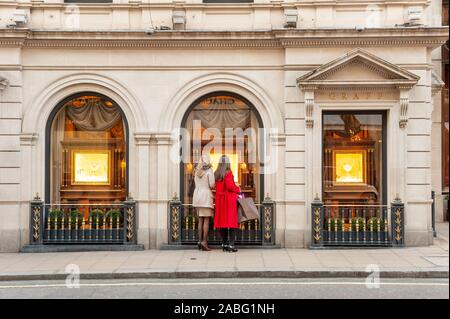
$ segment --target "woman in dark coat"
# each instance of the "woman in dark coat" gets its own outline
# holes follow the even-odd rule
[[[214,227],[219,229],[222,239],[222,247],[224,251],[236,252],[237,250],[234,244],[235,232],[238,227],[238,222],[237,205],[238,195],[241,191],[239,187],[234,182],[232,171],[231,171],[229,158],[224,154],[220,159],[215,173],[216,199],[214,219]]]

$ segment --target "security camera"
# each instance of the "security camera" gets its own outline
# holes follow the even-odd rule
[[[355,28],[357,32],[361,32],[365,30],[366,29],[362,26],[356,26]]]
[[[156,30],[152,27],[145,30],[145,31],[147,35],[152,35],[155,31]]]
[[[4,90],[9,84],[8,80],[7,79],[2,77],[1,75],[0,77],[0,92]]]
[[[24,27],[28,22],[28,15],[27,11],[20,9],[18,9],[14,11],[12,17],[8,20],[7,25],[8,28]]]
[[[14,21],[12,20],[14,19],[9,19],[11,20],[8,20],[6,27],[9,28],[15,28],[17,27],[17,23]]]

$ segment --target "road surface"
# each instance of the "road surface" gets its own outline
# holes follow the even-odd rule
[[[177,299],[181,298],[198,299],[256,299],[260,298],[265,299],[292,299],[315,298],[325,299],[332,298],[366,298],[375,299],[380,298],[389,299],[416,298],[420,299],[435,298],[449,298],[449,279],[380,279],[379,288],[376,282],[369,280],[369,287],[366,283],[366,279],[348,279],[344,278],[334,279],[274,279],[251,278],[247,279],[160,279],[106,280],[81,280],[77,289],[76,282],[69,281],[69,285],[75,288],[68,288],[65,281],[32,281],[0,282],[0,298],[23,298],[27,299],[42,298],[130,298],[137,299],[146,298],[157,299],[164,298]]]

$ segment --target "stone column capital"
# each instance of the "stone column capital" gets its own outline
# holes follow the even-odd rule
[[[137,145],[149,145],[152,134],[148,132],[135,132],[134,135],[135,140]]]
[[[152,137],[156,142],[157,145],[171,145],[175,139],[172,133],[154,133]]]
[[[38,138],[38,134],[36,133],[21,133],[19,138],[20,140],[20,145],[28,146],[32,146],[35,145]]]
[[[275,146],[285,146],[286,144],[286,136],[284,133],[274,132],[270,132],[269,135],[270,140],[272,145]]]

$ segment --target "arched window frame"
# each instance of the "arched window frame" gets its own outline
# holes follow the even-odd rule
[[[215,91],[210,93],[203,95],[194,101],[188,108],[183,116],[181,123],[181,127],[186,128],[187,121],[193,109],[202,101],[209,98],[216,96],[229,96],[240,100],[248,106],[255,116],[257,120],[259,129],[264,129],[262,118],[255,106],[246,98],[238,94],[228,91]],[[263,134],[263,138],[260,139],[259,151],[260,171],[259,175],[260,175],[259,183],[260,183],[259,201],[263,203],[265,191],[264,187],[265,183],[264,176],[264,147],[265,139]],[[179,174],[180,182],[180,199],[184,201],[184,195],[187,190],[184,189],[184,182],[185,166],[183,161],[181,159],[179,167],[180,170]],[[180,153],[181,155],[181,148]]]
[[[82,96],[89,95],[95,96],[111,101],[115,107],[117,107],[121,114],[124,126],[124,141],[126,145],[126,152],[125,156],[126,160],[125,174],[126,186],[126,194],[130,193],[129,192],[129,127],[127,119],[121,107],[114,100],[103,94],[92,91],[83,91],[71,95],[58,102],[50,114],[47,120],[45,132],[45,179],[45,203],[50,203],[51,189],[51,174],[50,176],[51,168],[51,153],[52,149],[51,148],[52,142],[51,138],[53,121],[60,110],[69,102],[74,99],[78,98]]]

